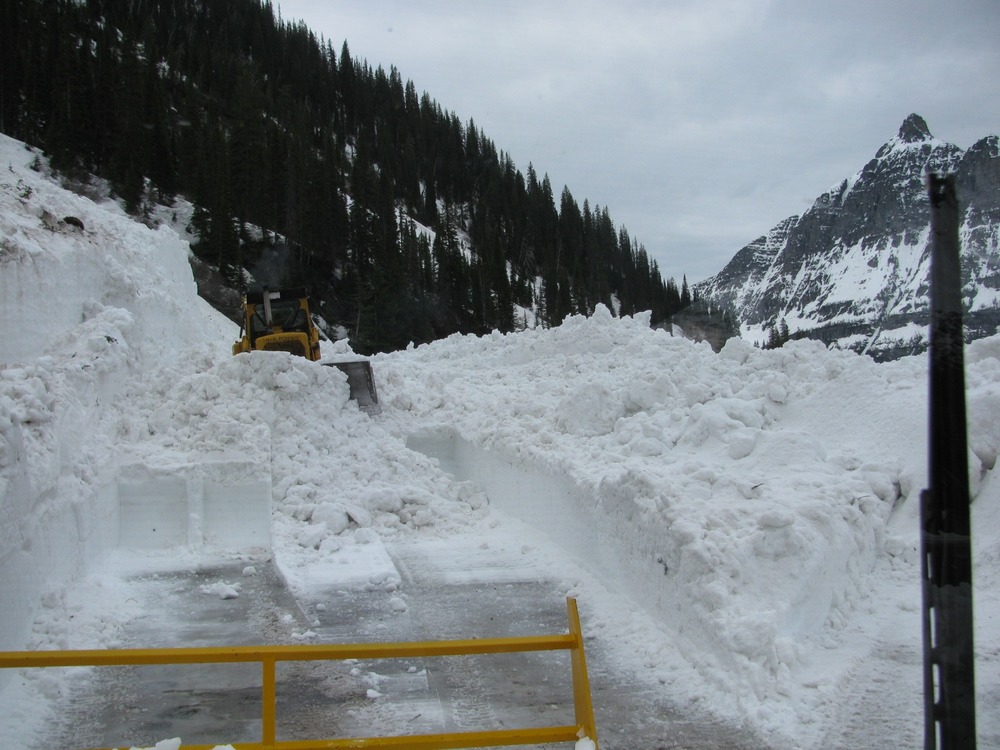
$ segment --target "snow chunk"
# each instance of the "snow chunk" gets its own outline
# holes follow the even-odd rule
[[[221,599],[234,599],[240,597],[240,583],[220,582],[200,586],[201,593],[216,596]]]

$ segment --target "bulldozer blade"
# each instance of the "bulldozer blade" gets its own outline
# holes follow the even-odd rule
[[[381,414],[381,409],[378,399],[372,368],[370,362],[366,360],[356,360],[354,361],[332,362],[324,362],[323,365],[337,367],[347,375],[350,392],[350,398],[356,401],[362,410],[371,415]]]

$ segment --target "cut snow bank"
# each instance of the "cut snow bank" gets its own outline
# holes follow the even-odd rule
[[[9,168],[0,182],[0,232],[2,236],[0,291],[5,318],[0,359],[5,364],[30,361],[52,346],[54,337],[73,336],[82,322],[99,316],[102,310],[113,309],[131,314],[131,347],[141,350],[136,356],[148,363],[173,355],[181,341],[186,345],[207,341],[218,342],[217,333],[233,326],[219,321],[205,302],[198,297],[188,261],[189,245],[166,226],[153,231],[122,213],[114,202],[96,203],[59,187],[45,174],[45,160],[18,142],[0,135],[0,155]]]
[[[286,570],[305,568],[344,546],[370,544],[383,535],[466,522],[470,507],[429,460],[411,453],[348,400],[347,380],[341,371],[275,352],[232,357],[236,327],[198,298],[188,262],[189,246],[170,228],[151,229],[128,218],[114,202],[95,203],[58,186],[39,153],[0,135],[0,159],[8,168],[0,183],[0,313],[5,321],[0,333],[0,587],[0,649],[22,649],[41,600],[84,573],[110,547],[265,550],[276,538]]]
[[[124,217],[114,204],[100,205],[62,189],[45,174],[44,160],[20,143],[0,135],[0,161],[7,167],[0,180],[0,313],[4,321],[0,335],[0,583],[4,606],[0,622],[0,648],[18,648],[25,641],[33,611],[48,581],[69,580],[117,538],[117,502],[112,444],[100,425],[137,372],[164,357],[176,356],[178,338],[190,342],[209,340],[215,333],[205,304],[196,298],[185,246],[170,230],[153,231]]]
[[[467,509],[427,460],[408,453],[399,441],[381,431],[348,400],[347,382],[341,371],[277,353],[233,357],[228,350],[236,329],[198,297],[188,262],[189,246],[170,228],[151,229],[125,216],[114,202],[96,203],[58,186],[40,154],[0,135],[0,159],[8,168],[0,183],[0,313],[5,321],[0,336],[0,513],[5,520],[0,530],[0,649],[19,649],[27,641],[33,612],[48,589],[61,587],[86,571],[102,552],[118,544],[135,548],[269,549],[272,537],[272,507],[278,511],[273,530],[287,550],[281,557],[290,571],[345,545],[371,543],[381,534],[429,527],[447,520],[450,508]]]
[[[516,488],[516,478],[492,482],[505,463],[522,472],[522,513],[657,619],[706,680],[736,699],[743,714],[764,722],[776,695],[789,695],[801,681],[816,648],[829,648],[871,589],[872,575],[879,559],[898,556],[902,565],[916,562],[918,492],[926,483],[926,357],[882,365],[814,342],[794,342],[772,352],[732,339],[717,356],[707,347],[651,330],[645,317],[617,320],[602,308],[591,319],[570,318],[558,329],[455,338],[376,358],[383,403],[400,433],[433,438],[438,428],[439,449],[473,461],[478,476],[469,476],[491,494],[491,486]],[[970,460],[974,491],[995,462],[1000,427],[994,338],[973,347],[969,356],[970,413],[975,416]],[[454,435],[457,448],[440,445],[440,436]]]

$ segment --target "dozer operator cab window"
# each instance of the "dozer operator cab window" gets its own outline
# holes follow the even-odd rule
[[[270,333],[275,328],[279,328],[284,331],[295,331],[308,332],[306,313],[304,309],[300,307],[297,300],[273,300],[270,305],[271,309],[272,327],[268,327],[265,320],[265,310],[262,304],[257,304],[250,321],[251,325],[251,341],[255,340],[258,336]]]
[[[307,332],[306,311],[300,307],[297,307],[286,320],[282,327],[286,330],[292,330],[296,331]]]
[[[297,300],[290,300],[288,301],[279,301],[271,303],[272,320],[275,326],[279,326],[285,331],[307,331],[305,310],[300,307]]]

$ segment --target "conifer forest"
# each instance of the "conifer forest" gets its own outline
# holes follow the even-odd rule
[[[4,0],[0,29],[0,131],[44,150],[52,166],[69,179],[102,178],[129,212],[142,219],[153,203],[170,205],[181,196],[193,205],[194,252],[239,289],[265,253],[282,251],[282,285],[307,285],[324,320],[344,326],[357,352],[388,351],[458,333],[510,332],[525,326],[530,309],[540,325],[555,326],[570,314],[590,314],[600,302],[625,315],[650,309],[655,326],[691,302],[687,286],[663,279],[656,263],[624,227],[616,227],[606,208],[576,199],[567,186],[559,192],[529,164],[523,173],[471,119],[464,123],[392,68],[373,67],[301,25],[283,22],[271,2],[245,0]]]

